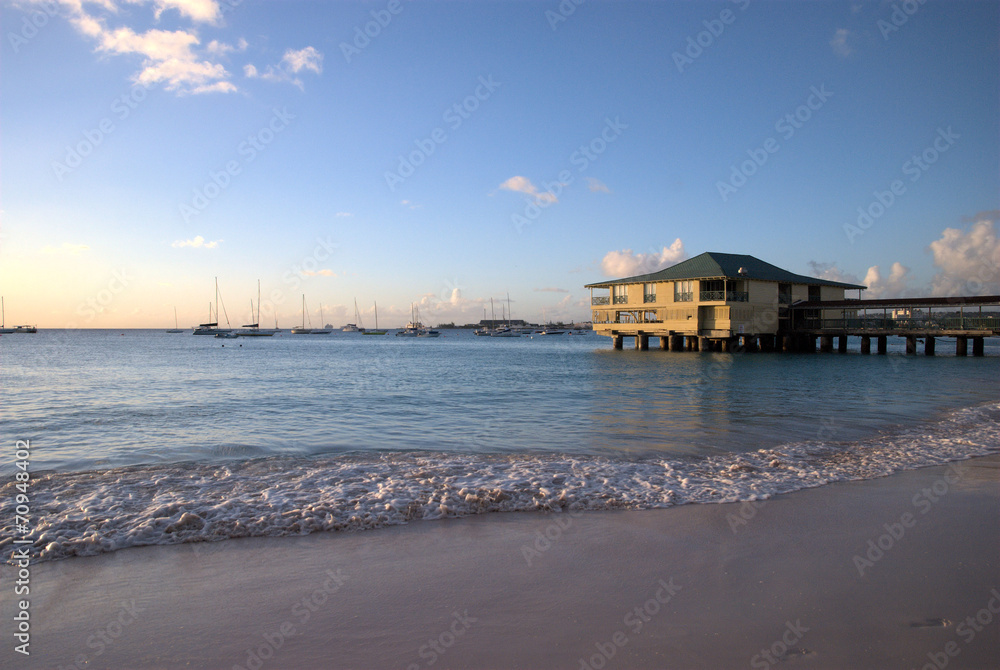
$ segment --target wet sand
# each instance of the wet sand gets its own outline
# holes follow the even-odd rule
[[[1000,656],[1000,457],[989,457],[862,482],[848,482],[787,494],[762,503],[685,506],[662,510],[568,514],[511,514],[417,523],[375,531],[144,548],[30,566],[30,657],[14,653],[15,569],[3,567],[0,666],[46,668],[457,668],[915,668],[991,668]]]

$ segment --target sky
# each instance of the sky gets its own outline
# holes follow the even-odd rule
[[[660,269],[706,251],[747,253],[796,273],[866,284],[865,297],[1000,294],[1000,4],[994,1],[818,2],[599,2],[592,0],[303,2],[250,0],[3,0],[0,5],[0,278],[6,324],[35,324],[42,328],[156,328],[205,322],[217,278],[227,321],[247,324],[261,284],[261,324],[288,328],[301,322],[303,294],[313,324],[355,322],[355,300],[364,324],[392,327],[406,323],[414,305],[426,324],[477,322],[509,301],[513,317],[534,322],[590,319],[588,283]]]

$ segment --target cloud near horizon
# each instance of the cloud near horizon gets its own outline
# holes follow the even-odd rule
[[[219,244],[224,241],[222,239],[211,241],[206,241],[203,236],[199,235],[191,239],[187,240],[177,240],[170,245],[175,248],[182,248],[186,247],[197,248],[212,249],[217,248]]]
[[[933,278],[931,288],[933,295],[943,296],[952,295],[987,295],[1000,294],[1000,243],[994,226],[1000,218],[1000,212],[981,212],[977,216],[978,220],[966,231],[953,228],[946,228],[939,239],[929,244],[929,250],[933,253],[934,263],[940,270]]]
[[[670,246],[665,246],[660,252],[656,252],[635,254],[629,249],[608,252],[601,261],[602,272],[609,277],[624,277],[650,273],[673,265],[688,258],[682,240],[678,237]]]

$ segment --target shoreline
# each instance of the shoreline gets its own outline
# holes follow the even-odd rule
[[[513,513],[419,522],[371,531],[147,547],[31,565],[31,658],[14,653],[14,567],[4,565],[0,661],[7,667],[102,667],[339,668],[542,667],[599,670],[604,667],[767,668],[786,663],[815,668],[908,667],[987,668],[1000,656],[1000,568],[1000,455],[896,473],[880,479],[834,483],[753,503],[693,504],[657,510],[547,514]]]

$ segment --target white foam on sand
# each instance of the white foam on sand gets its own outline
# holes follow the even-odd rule
[[[32,555],[36,561],[92,555],[134,546],[222,540],[236,537],[298,535],[324,531],[360,530],[410,522],[503,511],[647,509],[692,503],[712,503],[762,500],[778,494],[840,481],[873,479],[901,471],[1000,452],[1000,403],[956,410],[940,420],[858,442],[803,442],[749,452],[687,458],[646,458],[635,460],[569,455],[496,454],[488,455],[415,452],[381,452],[313,458],[275,457],[220,464],[190,463],[140,466],[79,473],[38,473],[32,479]],[[13,524],[3,527],[0,549],[4,554],[16,536]],[[14,481],[0,487],[0,495],[14,499]]]

